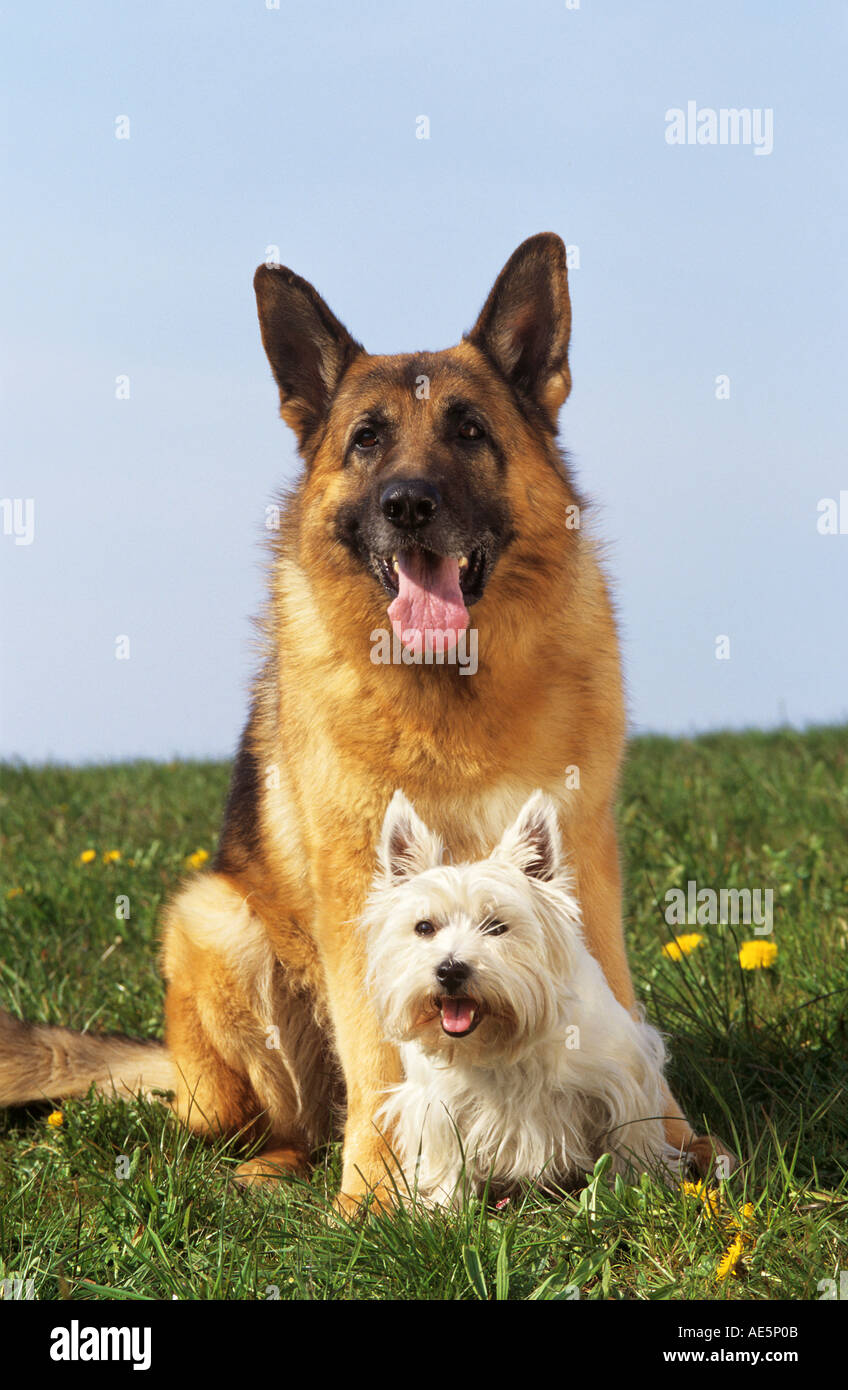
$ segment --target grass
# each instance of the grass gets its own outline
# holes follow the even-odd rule
[[[529,1191],[497,1211],[477,1201],[451,1216],[406,1212],[349,1226],[332,1218],[331,1200],[340,1171],[337,1145],[320,1154],[310,1181],[245,1192],[230,1179],[237,1153],[225,1143],[207,1145],[185,1134],[158,1105],[89,1099],[65,1103],[60,1126],[48,1124],[49,1106],[0,1113],[0,1278],[32,1279],[37,1298],[216,1299],[602,1299],[818,1299],[821,1283],[848,1267],[848,1049],[845,1044],[848,961],[848,728],[766,734],[712,735],[695,740],[639,739],[632,744],[619,807],[628,878],[627,932],[634,978],[649,1015],[671,1038],[671,1084],[692,1120],[729,1140],[746,1161],[710,1202],[696,1191],[609,1182],[602,1160],[584,1191],[558,1202]],[[155,964],[156,915],[197,849],[213,851],[229,769],[223,764],[139,764],[81,769],[4,767],[0,800],[0,1004],[28,1018],[144,1035],[161,1033],[162,989]],[[773,887],[776,961],[769,969],[742,971],[737,950],[752,928],[702,925],[703,942],[676,962],[661,951],[673,933],[664,920],[665,894],[693,878],[701,888]],[[716,1270],[736,1237],[735,1271],[720,1279]]]

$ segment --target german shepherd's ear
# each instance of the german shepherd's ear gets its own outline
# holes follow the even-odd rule
[[[517,248],[498,277],[473,329],[465,336],[489,356],[518,391],[539,406],[552,428],[556,429],[557,413],[572,388],[568,360],[571,319],[565,245],[555,233],[541,233],[526,240]]]
[[[349,362],[363,350],[334,315],[312,285],[285,267],[262,265],[257,269],[254,279],[262,341],[280,392],[281,416],[295,432],[302,450],[325,419],[336,388]]]

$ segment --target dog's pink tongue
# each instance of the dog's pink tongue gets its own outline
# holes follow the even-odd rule
[[[456,558],[438,556],[418,550],[397,555],[399,591],[388,608],[388,614],[396,634],[404,644],[418,650],[422,649],[427,633],[431,634],[432,649],[438,651],[455,646],[459,635],[468,625],[469,617],[462,595],[459,579],[459,565]]]
[[[443,997],[441,1004],[441,1022],[444,1031],[450,1034],[461,1034],[466,1032],[472,1027],[474,1006],[471,999]]]

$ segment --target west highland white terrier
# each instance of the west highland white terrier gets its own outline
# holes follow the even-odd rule
[[[680,1156],[664,1140],[663,1043],[657,1029],[635,1019],[618,1003],[583,938],[578,904],[563,859],[555,808],[541,792],[534,793],[488,859],[466,864],[444,863],[444,846],[397,791],[386,812],[379,849],[379,865],[364,917],[371,989],[386,1036],[400,1045],[405,1079],[388,1093],[376,1121],[388,1133],[410,1190],[434,1205],[461,1201],[464,1189],[504,1191],[527,1179],[549,1188],[575,1184],[606,1151],[612,1155],[612,1171],[630,1175],[648,1169],[668,1179],[678,1169]]]

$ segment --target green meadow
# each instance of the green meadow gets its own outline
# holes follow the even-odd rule
[[[696,1126],[720,1134],[743,1159],[737,1173],[709,1187],[611,1184],[601,1161],[583,1190],[556,1200],[529,1190],[497,1208],[476,1200],[450,1216],[409,1209],[347,1225],[333,1215],[332,1198],[339,1174],[338,1144],[319,1152],[311,1178],[245,1191],[231,1177],[242,1154],[230,1143],[205,1144],[182,1131],[162,1105],[85,1099],[0,1112],[0,1278],[31,1280],[35,1298],[216,1299],[752,1299],[820,1299],[848,1266],[848,727],[805,732],[718,734],[691,740],[641,738],[631,743],[619,808],[627,878],[626,930],[635,982],[649,1017],[669,1037],[671,1086]],[[79,768],[5,766],[0,771],[0,1005],[26,1018],[143,1036],[161,1036],[163,991],[156,964],[157,919],[163,902],[197,859],[214,851],[228,776],[226,764],[134,764]],[[667,893],[691,882],[710,888],[772,890],[773,930],[767,937],[742,924],[667,925]],[[775,945],[756,962],[751,940]],[[677,932],[689,949],[663,950]]]

